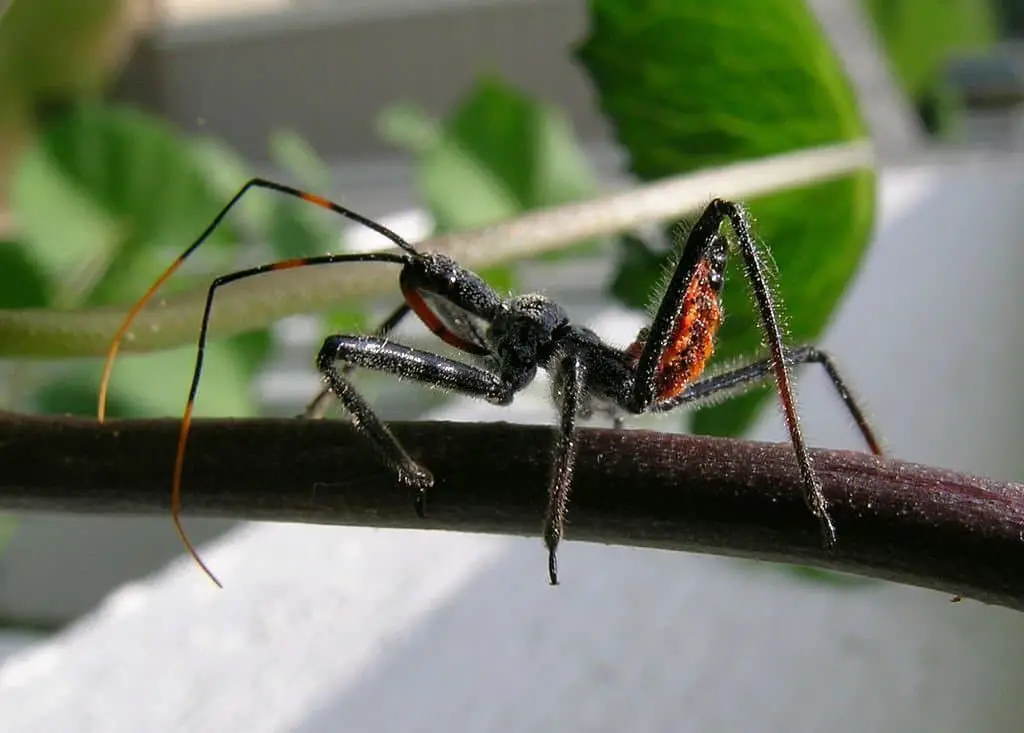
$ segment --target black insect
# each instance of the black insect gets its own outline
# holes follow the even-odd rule
[[[354,367],[380,371],[506,406],[544,369],[551,375],[560,421],[553,452],[548,508],[543,527],[551,584],[558,584],[556,553],[563,531],[577,450],[576,421],[597,411],[610,413],[618,427],[624,415],[667,411],[682,406],[697,406],[775,378],[802,479],[805,501],[820,523],[825,545],[835,544],[835,528],[802,435],[790,375],[792,365],[821,363],[872,452],[881,455],[881,448],[865,416],[827,354],[811,346],[787,348],[783,343],[777,311],[744,208],[717,198],[706,207],[687,236],[652,322],[626,350],[610,346],[590,330],[571,323],[562,307],[539,293],[502,297],[481,278],[442,253],[419,251],[390,229],[324,198],[264,179],[252,179],[232,198],[206,229],[153,284],[129,312],[111,344],[100,390],[99,418],[104,418],[106,394],[113,361],[130,324],[155,292],[206,239],[241,198],[254,187],[268,189],[304,200],[364,225],[390,239],[401,250],[316,256],[262,265],[217,277],[210,286],[200,329],[196,365],[184,413],[172,484],[172,515],[176,527],[189,552],[216,583],[185,534],[179,517],[182,468],[214,296],[222,285],[275,270],[348,262],[382,262],[400,265],[399,284],[405,300],[372,335],[333,334],[325,339],[316,361],[329,393],[338,399],[402,485],[413,493],[417,512],[423,516],[426,496],[434,481],[430,471],[411,457],[346,377]],[[727,219],[762,320],[769,357],[710,376],[703,376],[724,313],[720,299],[730,240],[719,230]],[[464,361],[401,345],[386,336],[411,311],[439,338],[470,357]],[[309,416],[321,412],[326,402],[321,396],[308,406]]]

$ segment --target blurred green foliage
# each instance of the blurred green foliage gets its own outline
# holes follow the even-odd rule
[[[590,35],[576,51],[598,90],[600,104],[628,152],[631,170],[645,180],[864,135],[848,83],[806,6],[786,0],[738,0],[725,6],[626,0],[593,0]],[[132,302],[203,228],[249,175],[248,165],[217,140],[190,140],[148,115],[106,104],[95,94],[46,119],[13,178],[11,199],[19,226],[0,251],[0,285],[5,307],[45,306],[66,309]],[[582,199],[595,194],[597,182],[564,114],[490,75],[479,80],[445,120],[433,120],[408,102],[383,111],[380,134],[415,155],[417,184],[439,232],[484,225],[532,209]],[[760,233],[781,273],[777,286],[787,309],[792,337],[801,341],[817,339],[860,260],[873,214],[874,176],[866,174],[750,202]],[[166,292],[195,287],[253,254],[239,248],[240,242],[262,241],[267,257],[290,258],[338,248],[339,224],[301,202],[256,193],[224,224],[197,258],[166,285]],[[187,345],[178,355],[122,357],[112,385],[112,414],[175,414],[187,370]],[[218,365],[207,370],[198,410],[251,415],[255,409],[247,390],[267,351],[267,334],[220,341]],[[91,412],[88,396],[98,365],[64,364],[18,373],[19,408]],[[672,247],[633,236],[620,238],[621,269],[609,288],[623,302],[636,308],[648,304]],[[270,158],[298,185],[321,192],[332,188],[329,169],[297,134],[283,131],[269,141]],[[760,347],[760,330],[745,286],[727,289],[727,319],[717,349],[723,359],[752,354]],[[747,425],[764,395],[754,395],[698,414],[697,429],[734,435]],[[366,325],[362,310],[357,307],[328,316],[333,324]],[[497,288],[515,288],[512,267],[485,272]]]
[[[378,127],[382,136],[412,153],[416,159],[416,182],[422,198],[435,223],[436,234],[483,226],[509,219],[531,209],[548,207],[588,198],[597,193],[596,180],[564,114],[556,108],[532,99],[492,75],[482,77],[444,121],[435,120],[411,104],[398,104],[384,110]],[[516,290],[513,267],[497,267],[481,272],[492,285],[503,291]],[[583,243],[566,252],[556,253],[554,258],[581,252],[593,243]]]
[[[163,123],[137,111],[86,101],[45,125],[23,160],[12,191],[12,203],[18,214],[21,236],[51,281],[60,282],[61,304],[65,308],[128,302],[139,296],[138,284],[152,281],[167,267],[170,257],[204,228],[217,211],[220,192],[212,186],[192,155],[182,155],[182,141]],[[204,250],[211,257],[238,239],[229,226],[218,228]]]
[[[199,158],[212,147],[196,146],[158,120],[131,110],[88,99],[40,127],[34,142],[23,155],[11,185],[11,202],[18,221],[17,236],[3,244],[3,259],[18,263],[18,267],[0,269],[0,293],[20,292],[20,300],[63,310],[131,302],[153,281],[210,220],[239,184],[210,177]],[[186,348],[175,354],[127,356],[120,360],[111,393],[111,414],[127,416],[179,413],[185,395],[192,349]],[[94,414],[99,364],[70,362],[16,371],[11,393],[17,395],[16,408],[52,412]],[[210,356],[220,367],[210,369],[211,384],[199,410],[209,414],[256,414],[248,387],[270,345],[265,332],[215,343]],[[204,250],[205,266],[221,270],[232,263],[240,235],[231,221],[217,232]],[[168,283],[167,292],[208,282],[208,269],[188,272]]]
[[[405,146],[417,157],[416,177],[419,189],[440,233],[482,226],[514,217],[529,209],[558,205],[590,197],[598,193],[595,178],[564,114],[558,109],[532,99],[493,76],[485,76],[467,93],[447,119],[440,123],[407,104],[385,110],[380,131],[403,129],[404,135],[391,138],[401,144],[410,138],[413,127],[425,131]]]

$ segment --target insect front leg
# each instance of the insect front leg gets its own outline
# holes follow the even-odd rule
[[[375,370],[465,395],[484,399],[494,404],[505,405],[510,403],[519,387],[484,369],[373,336],[332,335],[325,340],[317,360],[317,366],[331,392],[337,396],[351,416],[354,426],[372,442],[390,469],[394,471],[399,481],[416,492],[416,509],[419,516],[424,516],[426,492],[433,484],[433,478],[429,471],[411,458],[384,423],[341,372],[347,367]]]
[[[337,397],[351,416],[352,424],[373,443],[387,466],[394,472],[399,483],[415,492],[417,514],[424,516],[425,492],[435,483],[432,474],[411,457],[376,413],[334,363],[326,364],[321,362],[320,369],[330,393]]]
[[[332,394],[330,386],[324,386],[308,405],[299,417],[306,419],[320,419],[324,417],[329,405]],[[382,337],[386,336],[397,327],[406,316],[412,311],[407,303],[403,302],[373,332],[375,336]],[[346,364],[341,366],[340,373],[344,376],[348,376],[356,367],[351,364]]]

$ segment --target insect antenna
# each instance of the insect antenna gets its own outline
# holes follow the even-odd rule
[[[99,422],[104,422],[106,415],[108,388],[114,362],[123,341],[138,315],[159,289],[208,238],[243,197],[253,189],[260,188],[273,191],[302,200],[328,210],[377,232],[411,255],[418,256],[417,250],[407,241],[392,230],[377,222],[318,195],[262,178],[253,178],[248,181],[228,202],[193,243],[189,245],[155,281],[131,308],[115,333],[107,352],[99,389],[97,415]]]
[[[172,482],[171,511],[175,528],[186,549],[200,567],[219,588],[223,586],[203,561],[186,534],[180,519],[181,487],[185,451],[202,368],[214,295],[220,286],[273,271],[347,262],[387,262],[404,266],[420,255],[415,248],[391,229],[320,196],[265,179],[255,178],[249,181],[234,195],[193,243],[189,245],[153,283],[129,311],[116,333],[108,350],[99,392],[97,417],[101,423],[105,420],[108,388],[114,362],[122,342],[137,316],[157,291],[206,240],[247,192],[255,188],[268,189],[306,201],[370,228],[388,239],[402,249],[402,253],[391,252],[345,253],[298,258],[271,263],[241,270],[218,277],[210,285],[205,304],[198,338],[196,363],[182,420]]]

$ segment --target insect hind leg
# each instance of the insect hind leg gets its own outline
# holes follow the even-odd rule
[[[724,397],[733,396],[764,384],[774,379],[774,365],[771,359],[764,359],[708,376],[690,385],[680,394],[670,399],[658,402],[651,408],[651,412],[665,412],[681,407],[697,408],[711,404]],[[857,427],[870,452],[880,456],[884,454],[881,442],[859,401],[852,393],[835,362],[829,354],[814,346],[806,345],[785,349],[787,365],[820,364]]]

